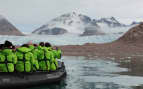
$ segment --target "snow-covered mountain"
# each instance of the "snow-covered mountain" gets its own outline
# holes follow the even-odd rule
[[[96,23],[99,25],[103,32],[110,34],[110,33],[113,34],[121,34],[125,33],[131,28],[141,23],[139,22],[133,22],[130,24],[124,24],[120,22],[114,17],[109,17],[111,18],[102,18],[98,20],[96,20]]]
[[[5,18],[1,15],[0,16],[0,35],[15,35],[19,36],[24,35],[13,25]]]
[[[127,25],[123,24],[118,21],[113,17],[109,18],[102,18],[98,20],[92,19],[89,17],[85,15],[75,13],[75,12],[71,13],[70,13],[62,15],[54,19],[53,19],[46,24],[37,29],[32,32],[32,33],[37,34],[51,35],[68,34],[68,33],[72,34],[76,34],[84,36],[91,35],[103,35],[107,33],[117,33],[126,32],[129,28],[133,27],[131,25]]]
[[[92,21],[90,17],[84,15],[78,14],[74,12],[72,13],[70,13],[62,15],[61,16],[56,18],[52,20],[46,24],[42,26],[34,31],[33,32],[33,33],[40,34],[45,34],[52,35],[63,34],[68,33],[82,35],[95,35],[93,34],[99,35],[104,33],[100,30],[100,27],[95,23],[97,22]],[[91,28],[93,29],[90,29]]]

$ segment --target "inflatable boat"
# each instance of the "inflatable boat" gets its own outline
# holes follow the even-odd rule
[[[23,88],[28,87],[32,87],[40,85],[52,83],[59,82],[66,76],[66,71],[65,66],[63,62],[58,62],[59,64],[59,66],[57,70],[55,71],[50,72],[44,71],[40,71],[29,73],[0,73],[0,89],[3,88],[10,88],[17,87],[15,88],[19,87],[21,88],[25,87]]]

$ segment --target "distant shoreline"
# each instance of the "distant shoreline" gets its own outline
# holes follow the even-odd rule
[[[110,58],[120,59],[127,58],[135,58],[140,57],[138,58],[143,58],[143,45],[138,43],[127,43],[117,42],[114,42],[110,43],[100,44],[92,43],[88,43],[84,45],[71,45],[59,46],[59,48],[63,51],[63,55],[66,56],[80,56],[95,57]]]

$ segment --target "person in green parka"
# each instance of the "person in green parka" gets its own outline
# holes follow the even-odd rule
[[[56,46],[54,50],[53,48],[54,57],[57,59],[61,59],[62,53],[62,51],[57,47]]]
[[[49,56],[47,55],[46,57],[46,53],[47,53],[44,48],[44,44],[45,46],[44,42],[40,42],[40,43],[37,48],[38,48],[38,57],[37,55],[39,64],[39,70],[44,71],[50,71],[50,65]]]
[[[17,57],[16,57],[14,52],[12,50],[12,46],[13,46],[11,42],[9,41],[5,41],[4,46],[3,44],[4,48],[2,50],[1,48],[0,55],[0,71],[3,72],[12,72],[16,71],[14,70],[14,66],[17,62]]]
[[[16,70],[19,72],[32,72],[33,70],[32,71],[32,66],[36,65],[35,64],[35,62],[33,54],[32,55],[31,50],[28,45],[29,44],[25,44],[21,46],[22,47],[17,48],[16,53],[16,55],[18,59],[18,61],[16,65]]]
[[[57,59],[61,59],[61,54],[62,56],[61,52],[62,53],[60,49],[56,47],[56,49],[52,49],[52,51],[54,58],[54,62],[57,68],[58,68],[58,63]]]
[[[58,60],[57,62],[55,53],[56,51],[53,50],[51,44],[47,42],[46,44],[45,42],[45,48],[47,57],[49,57],[50,63],[51,64],[50,69],[51,71],[55,71],[58,67]]]
[[[29,45],[29,47],[31,50],[31,51],[33,54],[35,62],[33,66],[32,65],[32,70],[35,71],[39,70],[38,55],[39,51],[36,44],[32,45]]]

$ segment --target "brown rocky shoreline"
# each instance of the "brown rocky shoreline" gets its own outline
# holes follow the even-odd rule
[[[112,42],[114,43],[98,44],[92,43],[91,45],[90,43],[83,45],[74,45],[60,46],[60,47],[63,51],[63,55],[68,56],[85,56],[89,57],[87,56],[92,57],[112,57],[120,59],[124,58],[137,57],[143,57],[143,44],[135,44],[133,43],[129,44],[117,42]]]

